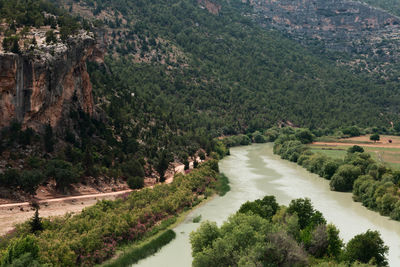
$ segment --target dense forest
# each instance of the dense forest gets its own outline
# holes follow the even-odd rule
[[[64,189],[68,183],[81,180],[81,176],[125,177],[142,177],[155,171],[162,178],[169,162],[176,160],[183,162],[198,155],[201,147],[207,154],[218,148],[211,138],[223,135],[231,135],[264,130],[277,124],[303,126],[324,131],[345,125],[378,126],[390,127],[390,121],[397,121],[399,94],[395,81],[387,80],[373,74],[363,73],[355,74],[345,67],[337,67],[334,61],[325,56],[315,56],[312,52],[277,32],[265,30],[248,18],[242,16],[242,10],[250,8],[236,1],[212,3],[218,12],[214,14],[194,1],[181,0],[167,1],[129,1],[123,0],[101,1],[45,1],[18,1],[17,12],[11,12],[13,8],[8,1],[1,1],[1,16],[6,21],[11,22],[9,27],[36,26],[52,24],[63,29],[67,17],[70,29],[86,28],[94,30],[100,39],[105,33],[106,59],[104,65],[88,64],[96,104],[104,112],[101,120],[92,119],[79,110],[71,110],[70,117],[77,123],[60,136],[52,136],[52,130],[48,129],[48,138],[39,141],[30,131],[21,133],[17,124],[4,131],[1,146],[3,150],[17,145],[35,144],[58,161],[38,164],[39,153],[32,159],[25,159],[24,171],[11,169],[0,179],[4,185],[11,186],[10,181],[20,181],[16,185],[26,189],[46,181],[48,176],[60,181],[72,177],[58,188]],[[129,172],[123,166],[133,161],[140,171]],[[55,7],[52,2],[72,12],[76,17],[67,16],[65,12]],[[57,19],[47,19],[39,10],[54,13]],[[84,18],[91,21],[90,25],[80,14],[82,10],[90,11],[92,15]],[[38,181],[25,186],[25,180]],[[52,166],[63,171],[52,173]],[[62,153],[53,153],[53,145]]]

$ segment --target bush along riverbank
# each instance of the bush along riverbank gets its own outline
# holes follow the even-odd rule
[[[354,201],[358,201],[371,210],[378,211],[381,215],[388,216],[395,220],[400,220],[400,172],[387,167],[377,162],[371,158],[370,154],[363,152],[362,148],[356,146],[349,148],[346,156],[343,160],[330,158],[325,155],[311,152],[305,144],[312,142],[314,137],[309,130],[304,129],[296,130],[289,128],[274,141],[274,153],[280,155],[281,158],[294,162],[312,172],[330,181],[331,190],[345,192],[352,192]]]
[[[193,263],[194,267],[214,266],[323,266],[387,266],[386,254],[388,253],[388,248],[381,239],[379,232],[369,230],[365,233],[357,235],[345,245],[339,236],[339,231],[333,224],[327,224],[322,213],[314,209],[309,199],[300,199],[292,200],[288,207],[278,205],[274,196],[267,196],[262,199],[244,203],[236,214],[232,215],[220,228],[213,222],[203,222],[197,231],[191,233],[190,238],[192,247]]]
[[[169,185],[163,184],[133,192],[115,201],[100,201],[94,206],[84,209],[80,214],[73,216],[69,215],[48,219],[37,219],[35,224],[41,227],[32,228],[34,220],[17,226],[16,230],[0,239],[0,266],[21,266],[29,262],[29,266],[40,266],[44,265],[57,266],[92,266],[100,263],[114,256],[118,247],[140,241],[161,231],[174,222],[173,218],[182,212],[195,206],[208,196],[220,190],[216,189],[226,182],[219,180],[221,176],[218,172],[218,161],[213,159],[204,163],[186,175],[179,174],[175,176],[174,181]],[[143,254],[139,251],[132,253]]]

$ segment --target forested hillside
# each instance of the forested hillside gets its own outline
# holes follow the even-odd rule
[[[94,32],[99,45],[105,54],[105,62],[101,64],[88,62],[88,68],[93,89],[96,117],[91,116],[80,109],[69,110],[69,119],[75,122],[60,130],[47,128],[46,137],[42,138],[26,130],[17,123],[3,131],[1,149],[6,152],[16,146],[34,146],[34,152],[12,154],[4,159],[10,170],[3,175],[2,184],[16,186],[14,181],[36,180],[35,184],[44,182],[52,176],[61,181],[69,177],[65,183],[60,182],[61,189],[68,183],[80,180],[82,176],[131,178],[147,175],[162,177],[169,163],[174,160],[183,162],[198,155],[201,147],[208,154],[219,147],[211,138],[218,136],[252,132],[278,125],[304,126],[313,129],[330,129],[349,125],[391,127],[390,122],[397,122],[400,101],[397,80],[389,80],[372,73],[355,73],[346,67],[339,66],[327,56],[317,54],[277,32],[264,29],[243,14],[250,12],[250,7],[238,1],[155,0],[151,1],[105,0],[32,0],[19,2],[21,12],[12,13],[13,7],[6,1],[1,1],[2,35],[8,38],[15,35],[19,38],[24,27],[33,30],[40,25],[50,28],[45,41],[66,41],[62,34],[65,30],[72,37],[75,29],[81,28]],[[33,10],[34,23],[20,19]],[[70,27],[63,26],[64,17],[68,19]],[[15,174],[13,169],[29,171]],[[42,14],[52,11],[55,17]],[[74,16],[65,16],[65,9]],[[63,7],[64,12],[53,7]],[[126,166],[137,166],[133,170]]]
[[[168,74],[163,78],[164,84],[160,84],[159,78],[152,74],[152,83],[161,89],[161,95],[165,95],[173,104],[182,103],[191,108],[190,113],[186,113],[194,123],[199,119],[202,126],[217,130],[217,134],[230,134],[264,128],[274,125],[279,121],[290,121],[296,125],[303,125],[313,128],[355,124],[366,125],[388,125],[389,120],[394,119],[397,111],[398,92],[394,83],[366,74],[354,74],[344,68],[338,68],[327,58],[319,57],[276,32],[266,31],[260,28],[249,19],[241,16],[241,11],[247,7],[236,1],[230,4],[224,1],[215,4],[205,1],[212,12],[203,7],[202,1],[168,1],[86,1],[95,14],[105,14],[111,8],[119,11],[124,20],[118,19],[105,19],[106,27],[115,38],[109,46],[109,51],[125,56],[126,60],[112,59],[115,70],[111,69],[111,74],[126,82],[137,75],[135,68],[144,66],[155,71]],[[135,86],[141,89],[145,88],[136,81]],[[117,67],[122,67],[125,71],[119,72]],[[131,71],[127,71],[127,65],[131,66]],[[80,10],[74,5],[73,10]]]

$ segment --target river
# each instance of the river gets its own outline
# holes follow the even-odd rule
[[[364,232],[369,229],[379,231],[385,244],[389,246],[389,253],[388,258],[390,266],[400,266],[400,222],[393,221],[374,212],[368,210],[359,203],[354,202],[350,193],[342,193],[329,191],[329,181],[308,172],[296,164],[282,160],[272,152],[272,144],[257,144],[249,146],[231,148],[231,155],[219,162],[220,171],[226,174],[230,181],[231,190],[223,197],[217,197],[196,209],[188,215],[184,222],[177,226],[174,230],[177,235],[176,239],[163,248],[156,254],[139,262],[137,266],[160,267],[190,267],[192,262],[189,234],[201,224],[191,222],[198,215],[202,215],[202,221],[206,220],[215,221],[220,225],[246,201],[261,198],[267,195],[274,195],[279,203],[286,205],[293,199],[304,197],[310,198],[315,208],[322,212],[327,221],[336,225],[340,230],[340,236],[346,242],[355,235]]]

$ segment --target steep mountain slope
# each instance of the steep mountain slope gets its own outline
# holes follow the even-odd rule
[[[134,56],[132,62],[137,63],[137,54],[146,59],[151,68],[169,68],[173,74],[167,76],[171,89],[161,91],[174,101],[184,102],[190,105],[193,119],[206,113],[215,120],[209,127],[218,129],[224,124],[226,134],[270,126],[281,120],[287,120],[299,125],[314,127],[337,126],[341,124],[386,124],[389,120],[378,114],[382,113],[386,115],[396,111],[396,106],[390,103],[396,101],[397,93],[389,82],[378,79],[370,75],[356,75],[345,69],[340,69],[327,59],[314,56],[307,50],[277,33],[263,30],[249,19],[241,15],[245,12],[252,12],[252,8],[237,1],[230,3],[221,1],[213,6],[211,1],[174,1],[168,4],[163,1],[144,2],[138,1],[81,1],[81,5],[90,10],[90,6],[84,3],[93,3],[92,12],[100,14],[98,20],[111,9],[119,11],[125,22],[105,20],[110,34],[117,38],[109,44],[110,50],[127,57]],[[179,50],[181,55],[180,62],[165,62],[162,57],[166,55],[165,48],[159,49],[163,42],[154,42],[158,37]],[[122,80],[130,79],[131,75],[125,75]],[[114,72],[118,76],[122,76],[122,72]],[[73,10],[80,10],[74,5]],[[116,65],[124,64],[122,60]],[[176,85],[176,80],[182,83]]]
[[[52,127],[47,126],[44,138],[35,135],[17,123],[3,130],[0,148],[3,152],[2,167],[8,169],[2,179],[4,185],[17,187],[13,181],[35,181],[33,186],[20,187],[29,189],[54,177],[62,190],[71,182],[84,180],[90,176],[106,180],[117,177],[126,179],[147,176],[161,178],[171,160],[184,162],[198,155],[202,148],[207,154],[220,148],[212,139],[217,136],[251,132],[278,125],[286,124],[327,130],[349,125],[390,127],[392,122],[399,121],[400,90],[396,79],[385,79],[373,73],[354,73],[349,67],[337,66],[337,62],[324,55],[316,55],[309,49],[276,31],[263,28],[247,14],[254,14],[253,7],[240,1],[178,0],[131,1],[127,0],[53,0],[52,2],[75,14],[76,18],[66,19],[65,11],[57,11],[53,20],[42,12],[49,2],[44,0],[18,1],[25,9],[27,3],[36,3],[33,23],[25,21],[24,11],[11,13],[13,7],[6,0],[2,2],[2,21],[5,28],[2,32],[3,46],[8,53],[28,55],[33,42],[29,37],[26,48],[22,29],[27,25],[29,30],[47,26],[45,42],[67,43],[68,32],[75,36],[81,27],[95,33],[99,49],[93,52],[106,52],[105,64],[88,63],[88,70],[93,88],[93,104],[99,112],[95,118],[82,106],[68,111],[68,104],[63,112],[68,115],[64,127],[53,134]],[[81,91],[86,87],[78,80],[70,83]],[[25,151],[16,155],[12,151],[16,146]],[[55,79],[62,87],[66,85],[65,79]],[[57,72],[49,67],[49,79]],[[17,45],[22,47],[22,51],[13,48]],[[38,122],[47,122],[43,116]],[[85,68],[77,68],[75,74]],[[66,54],[67,59],[75,56]],[[17,117],[22,123],[27,122]]]

